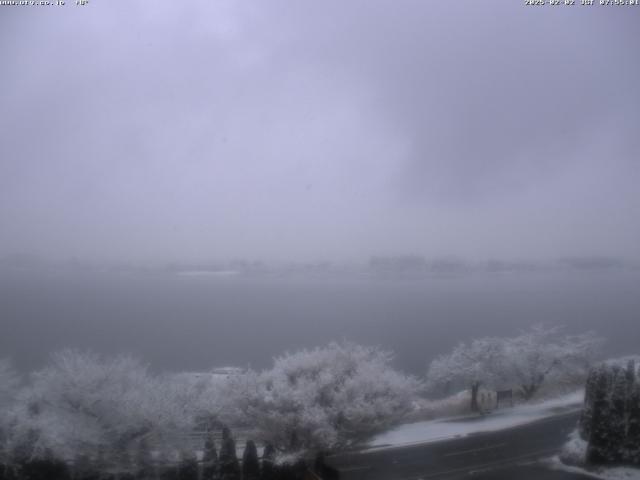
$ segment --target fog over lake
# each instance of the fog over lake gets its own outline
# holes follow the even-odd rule
[[[52,271],[0,272],[0,317],[3,325],[0,348],[22,371],[43,365],[52,351],[68,346],[108,353],[132,352],[159,370],[205,370],[214,366],[235,365],[259,368],[270,366],[271,358],[285,351],[325,344],[330,340],[346,338],[360,343],[381,345],[396,352],[396,366],[416,374],[424,374],[427,362],[438,354],[447,352],[457,342],[487,335],[512,335],[536,322],[565,325],[570,333],[593,329],[607,339],[606,354],[635,353],[640,339],[637,313],[640,309],[640,271],[629,271],[474,274],[416,279],[388,279],[371,277],[275,278],[180,276],[173,274],[134,274]]]
[[[217,365],[267,366],[274,354],[344,338],[394,349],[397,366],[422,374],[429,360],[461,341],[484,335],[511,335],[535,322],[562,323],[572,332],[594,329],[608,338],[611,352],[637,352],[640,283],[630,267],[587,273],[472,274],[407,280],[361,275],[180,276],[168,273],[91,273],[77,269],[4,269],[16,258],[40,258],[58,264],[72,258],[95,265],[189,265],[213,259],[229,266],[235,259],[258,259],[266,264],[354,264],[368,258],[409,257],[546,262],[561,258],[617,258],[637,266],[640,261],[639,57],[633,46],[638,43],[638,8],[588,6],[540,8],[517,2],[428,2],[272,0],[268,2],[194,1],[187,8],[174,2],[91,1],[44,8],[3,7],[0,23],[3,87],[0,98],[0,357],[10,356],[23,371],[43,364],[50,352],[66,346],[133,353],[160,370],[201,370]],[[15,49],[15,38],[28,38],[37,48]]]

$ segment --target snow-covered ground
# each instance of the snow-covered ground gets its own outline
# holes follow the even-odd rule
[[[640,469],[629,467],[593,467],[586,469],[582,467],[586,462],[587,442],[581,439],[576,429],[569,437],[569,441],[565,445],[560,454],[553,457],[544,462],[551,468],[586,475],[594,478],[604,480],[640,480]]]
[[[601,480],[640,480],[640,469],[628,467],[613,467],[609,468],[603,467],[599,467],[593,470],[587,470],[580,467],[567,465],[560,460],[558,456],[555,456],[545,462],[546,465],[553,469],[576,473]]]
[[[388,448],[443,440],[445,439],[461,437],[474,433],[495,431],[525,424],[563,412],[581,408],[584,396],[583,390],[543,402],[531,405],[523,405],[496,411],[483,417],[461,417],[404,424],[375,437],[366,445],[371,449]]]

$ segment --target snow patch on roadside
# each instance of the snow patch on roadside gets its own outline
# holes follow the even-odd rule
[[[558,458],[567,465],[571,465],[575,466],[584,465],[586,461],[586,455],[588,443],[580,437],[578,430],[576,428],[569,436],[569,441],[563,446]]]
[[[377,436],[367,443],[370,450],[403,446],[414,444],[425,443],[466,436],[470,434],[495,431],[518,426],[580,408],[583,402],[584,392],[580,390],[570,394],[537,404],[529,405],[523,405],[498,411],[483,417],[473,417],[453,418],[404,424]]]
[[[554,456],[543,463],[550,468],[557,470],[584,475],[595,479],[604,480],[640,480],[640,469],[628,467],[610,467],[612,468],[599,467],[592,470],[587,470],[577,466],[571,466],[567,465],[560,460],[558,456]]]
[[[588,470],[583,467],[586,463],[586,455],[588,443],[580,437],[577,428],[569,436],[568,442],[564,445],[560,454],[549,459],[545,463],[551,468],[585,475],[602,480],[640,480],[640,469],[629,467],[590,467]]]

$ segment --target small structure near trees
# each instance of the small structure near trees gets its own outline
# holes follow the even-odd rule
[[[500,390],[496,391],[496,409],[500,408],[501,404],[509,402],[509,406],[513,407],[514,404],[513,399],[513,390],[509,389],[510,390]]]
[[[481,387],[502,389],[507,386],[515,386],[515,391],[525,400],[531,399],[550,378],[558,382],[584,380],[601,342],[600,338],[591,333],[576,335],[563,335],[558,327],[535,326],[517,336],[504,338],[490,337],[476,339],[468,343],[460,343],[449,354],[441,355],[431,362],[427,374],[427,380],[430,387],[436,390],[444,386],[466,388],[470,390],[470,408],[473,413],[481,410],[478,396]]]

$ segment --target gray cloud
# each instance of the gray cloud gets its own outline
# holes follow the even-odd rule
[[[592,254],[640,256],[639,142],[637,136],[640,96],[637,86],[640,63],[634,49],[639,37],[638,10],[632,7],[525,7],[518,2],[439,4],[418,1],[272,2],[106,2],[94,0],[87,7],[2,7],[0,55],[4,64],[0,108],[0,255],[22,250],[63,257],[72,255],[112,259],[185,259],[241,256],[270,258],[359,258],[377,253],[410,251],[427,255],[456,254],[469,257]]]

